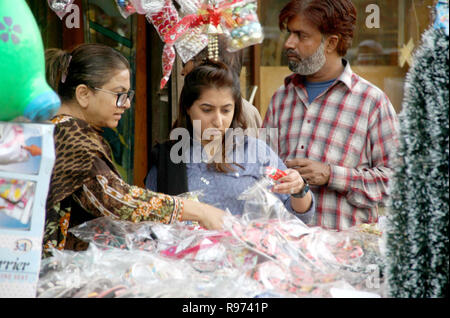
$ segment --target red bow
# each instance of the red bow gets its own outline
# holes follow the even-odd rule
[[[165,34],[164,39],[165,44],[172,44],[176,42],[178,38],[185,34],[189,29],[201,26],[210,24],[214,26],[214,27],[218,27],[221,23],[222,17],[229,21],[231,20],[231,13],[227,10],[232,6],[236,4],[243,3],[245,4],[246,0],[233,0],[230,2],[224,3],[217,7],[214,7],[209,4],[205,4],[200,8],[198,13],[185,16],[185,17],[172,27],[170,31]]]

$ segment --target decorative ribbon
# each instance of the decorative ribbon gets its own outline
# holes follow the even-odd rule
[[[224,19],[228,28],[232,27],[235,23],[232,18],[231,7],[235,5],[242,5],[247,3],[247,0],[233,0],[230,2],[223,3],[216,7],[209,4],[204,4],[199,8],[198,13],[185,16],[184,18],[171,28],[169,32],[164,35],[164,42],[168,44],[174,44],[180,37],[193,28],[206,25],[211,25],[217,28],[221,25],[222,18]]]

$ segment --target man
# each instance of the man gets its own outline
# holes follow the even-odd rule
[[[227,51],[227,41],[224,36],[220,35],[218,39],[219,49],[219,60],[231,68],[239,80],[243,64],[243,49],[236,52],[231,52]],[[245,99],[243,97],[242,102],[242,113],[241,122],[245,124],[245,128],[248,128],[247,133],[252,136],[257,137],[258,135],[258,130],[262,125],[262,118],[257,108]],[[182,71],[182,75],[186,76],[192,69],[200,64],[208,58],[208,48],[206,47],[193,58],[185,64]],[[239,128],[239,126],[235,126],[234,128]]]
[[[378,205],[385,202],[388,196],[388,183],[391,172],[389,161],[397,145],[398,121],[395,111],[387,96],[379,89],[353,72],[348,62],[343,58],[351,45],[356,19],[356,10],[350,0],[292,0],[280,11],[279,22],[281,30],[287,29],[289,35],[285,43],[285,47],[290,69],[293,73],[275,93],[268,108],[263,124],[264,128],[278,127],[278,144],[272,146],[286,163],[286,167],[297,169],[307,182],[317,198],[316,214],[311,225],[316,225],[328,229],[343,230],[356,224],[376,222],[378,217]]]

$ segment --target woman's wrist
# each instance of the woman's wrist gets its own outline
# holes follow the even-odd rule
[[[190,200],[185,199],[181,199],[181,200],[183,207],[183,212],[181,218],[181,220],[186,221],[195,221],[199,222],[202,221],[203,215],[203,210],[200,203]]]
[[[295,212],[300,213],[305,213],[310,210],[310,209],[312,205],[312,195],[310,191],[308,191],[308,192],[305,196],[301,198],[297,198],[293,196],[291,196],[291,206],[294,210]]]

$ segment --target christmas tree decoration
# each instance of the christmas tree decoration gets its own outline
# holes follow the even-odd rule
[[[33,121],[39,121],[49,119],[56,113],[60,106],[60,99],[47,83],[45,76],[45,70],[44,47],[38,26],[30,9],[24,0],[18,1],[0,1],[0,86],[0,98],[1,104],[0,121],[9,121],[21,116],[25,117]]]
[[[413,63],[406,79],[403,109],[399,116],[400,124],[400,142],[391,183],[391,195],[386,234],[386,272],[390,297],[447,297],[449,276],[449,103],[449,37],[444,28],[438,23],[426,31],[422,36],[422,43],[413,56]],[[448,0],[446,10],[448,15]],[[439,5],[445,4],[440,0]]]

